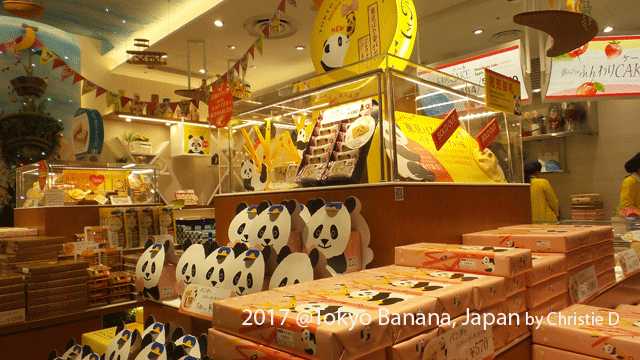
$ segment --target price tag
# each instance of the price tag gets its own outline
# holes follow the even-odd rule
[[[581,302],[595,294],[598,289],[598,283],[595,266],[591,266],[573,275],[569,278],[569,290],[571,299],[574,303]]]
[[[492,328],[488,327],[485,331],[481,325],[468,325],[452,328],[429,342],[424,351],[423,359],[482,360],[491,358],[495,352],[494,348],[493,339]]]
[[[210,319],[212,318],[212,305],[214,300],[227,298],[231,296],[231,290],[225,290],[208,287],[190,283],[184,291],[181,299],[180,308],[180,312],[197,315],[199,317]]]
[[[481,151],[493,143],[499,134],[500,130],[497,119],[494,118],[480,131],[476,137],[478,143]]]
[[[448,140],[455,132],[460,125],[460,124],[457,112],[454,108],[446,116],[444,120],[432,134],[432,137],[436,150],[440,150],[445,144]]]
[[[635,272],[640,270],[640,260],[636,251],[632,249],[629,249],[619,253],[620,265],[621,265],[625,275],[628,275]]]

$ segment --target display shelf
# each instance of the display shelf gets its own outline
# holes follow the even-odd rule
[[[129,113],[112,112],[103,116],[104,120],[117,121],[128,122],[141,121],[147,123],[151,125],[164,126],[181,123],[210,128],[213,127],[206,122],[194,121],[183,119],[168,118],[158,117],[154,117],[142,115],[137,115]]]
[[[506,346],[500,349],[494,353],[493,358],[497,360],[518,359],[522,359],[527,357],[522,357],[522,352],[527,354],[530,352],[531,344],[531,334],[530,333],[521,336],[511,342]]]
[[[523,142],[537,141],[541,141],[553,139],[564,138],[577,135],[595,135],[595,133],[588,131],[565,131],[563,132],[557,132],[538,135],[527,136],[523,136],[522,139]]]

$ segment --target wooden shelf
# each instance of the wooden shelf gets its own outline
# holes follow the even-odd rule
[[[594,133],[590,131],[565,131],[563,132],[557,132],[538,135],[527,136],[523,136],[522,139],[523,142],[538,141],[542,141],[555,139],[564,138],[577,135],[594,135]]]

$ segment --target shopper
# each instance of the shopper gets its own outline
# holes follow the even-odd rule
[[[620,193],[620,201],[618,211],[621,216],[633,216],[637,217],[640,216],[640,152],[625,163],[625,169],[629,175],[622,182]]]
[[[558,221],[559,209],[559,203],[556,194],[548,180],[536,177],[540,173],[542,166],[539,161],[533,161],[525,164],[525,181],[530,184],[531,199],[532,219],[533,223],[555,223]]]

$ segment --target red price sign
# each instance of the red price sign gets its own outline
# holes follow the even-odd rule
[[[220,85],[213,87],[211,95],[208,102],[208,120],[210,124],[218,128],[227,126],[227,125],[231,119],[233,110],[233,99],[229,85],[227,81],[223,81]]]
[[[446,116],[444,120],[432,134],[432,138],[435,144],[436,150],[440,150],[448,140],[454,133],[460,125],[460,124],[457,112],[454,108]]]
[[[481,151],[493,143],[499,134],[500,128],[498,123],[497,118],[494,118],[477,134],[476,139],[479,145]]]

